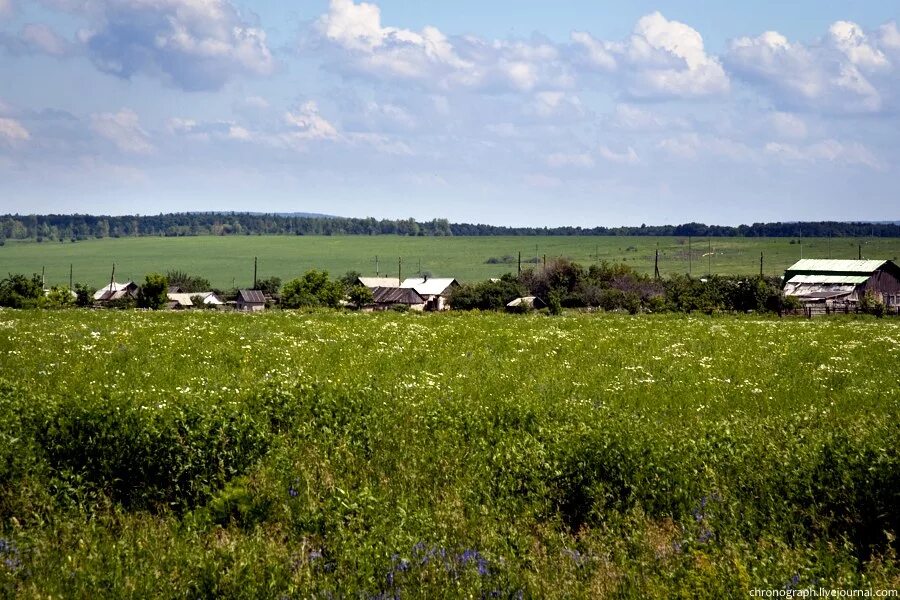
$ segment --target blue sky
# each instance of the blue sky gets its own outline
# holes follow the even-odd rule
[[[766,1],[752,3],[547,1],[530,0],[419,2],[164,0],[0,0],[0,212],[81,212],[123,214],[197,210],[307,211],[354,216],[435,218],[514,225],[606,225],[700,221],[728,224],[757,221],[838,219],[897,220],[900,135],[900,5],[894,2]]]

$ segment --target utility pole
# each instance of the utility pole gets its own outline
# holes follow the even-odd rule
[[[41,281],[42,291],[45,287],[45,266],[42,266]]]
[[[655,279],[659,280],[660,279],[660,275],[658,261],[659,263],[659,253],[658,242],[655,254],[655,270],[654,268],[655,276],[654,274]]]
[[[73,264],[70,263],[69,285],[69,287],[70,292],[73,288]]]
[[[543,257],[543,267],[546,271],[547,259],[546,254],[544,254]]]
[[[522,269],[522,262],[521,251],[519,251],[518,254],[518,268],[517,272],[520,276]]]
[[[422,272],[421,267],[421,259],[419,256],[418,261],[418,273],[420,276]]]
[[[402,257],[398,257],[398,284],[399,286],[402,282]]]
[[[688,240],[689,246],[689,257],[688,255],[689,261],[689,278],[692,274],[692,238],[690,235]]]
[[[708,254],[707,252],[708,260],[708,277],[712,277],[711,268],[711,260],[712,256],[711,243],[711,238],[708,238]]]
[[[379,258],[376,254],[375,259],[376,277],[380,276],[379,265]]]
[[[764,256],[762,251],[760,254],[760,276],[761,278],[764,276],[763,265]]]
[[[254,257],[254,268],[253,285],[253,289],[256,290],[257,288],[258,277],[257,276],[258,270],[257,272],[258,262],[258,257]]]
[[[861,248],[862,250],[862,244],[859,244],[858,247],[858,260],[862,260],[862,253]]]

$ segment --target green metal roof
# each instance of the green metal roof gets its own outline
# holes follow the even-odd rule
[[[883,260],[843,260],[821,259],[802,259],[787,269],[788,272],[810,272],[827,273],[831,272],[836,273],[863,273],[870,274],[876,271],[889,261]]]

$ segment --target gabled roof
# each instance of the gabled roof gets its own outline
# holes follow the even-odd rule
[[[389,287],[376,287],[373,291],[373,296],[375,304],[403,304],[412,305],[425,303],[425,299],[413,289],[409,288]]]
[[[197,292],[193,293],[170,293],[166,295],[169,301],[174,302],[181,306],[186,307],[194,306],[193,298],[198,296],[202,298],[203,304],[212,305],[220,305],[224,303],[212,292]]]
[[[427,278],[417,277],[404,280],[400,287],[413,289],[422,296],[429,296],[442,295],[448,288],[459,284],[455,278]]]
[[[137,284],[132,281],[127,281],[129,282],[121,283],[113,282],[96,291],[93,297],[96,300],[104,300],[117,299],[123,297],[126,293],[137,289]]]
[[[253,304],[255,303],[264,304],[266,300],[262,291],[254,290],[239,290],[238,295],[238,300],[245,303],[249,303]]]
[[[401,287],[399,278],[383,277],[358,277],[358,283],[366,287],[373,289],[379,287]]]
[[[885,264],[891,262],[886,260],[848,260],[826,259],[801,259],[786,270],[790,272],[819,273],[849,273],[870,274],[882,268]]]
[[[506,305],[507,307],[512,308],[523,306],[534,308],[542,308],[547,305],[539,298],[533,296],[528,296],[524,297],[520,297],[513,300]]]

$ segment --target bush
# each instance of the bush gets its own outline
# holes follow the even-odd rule
[[[0,281],[0,306],[15,308],[29,308],[37,306],[40,300],[43,296],[43,291],[41,279],[39,275],[35,274],[30,277],[20,274],[11,274],[6,278]]]

